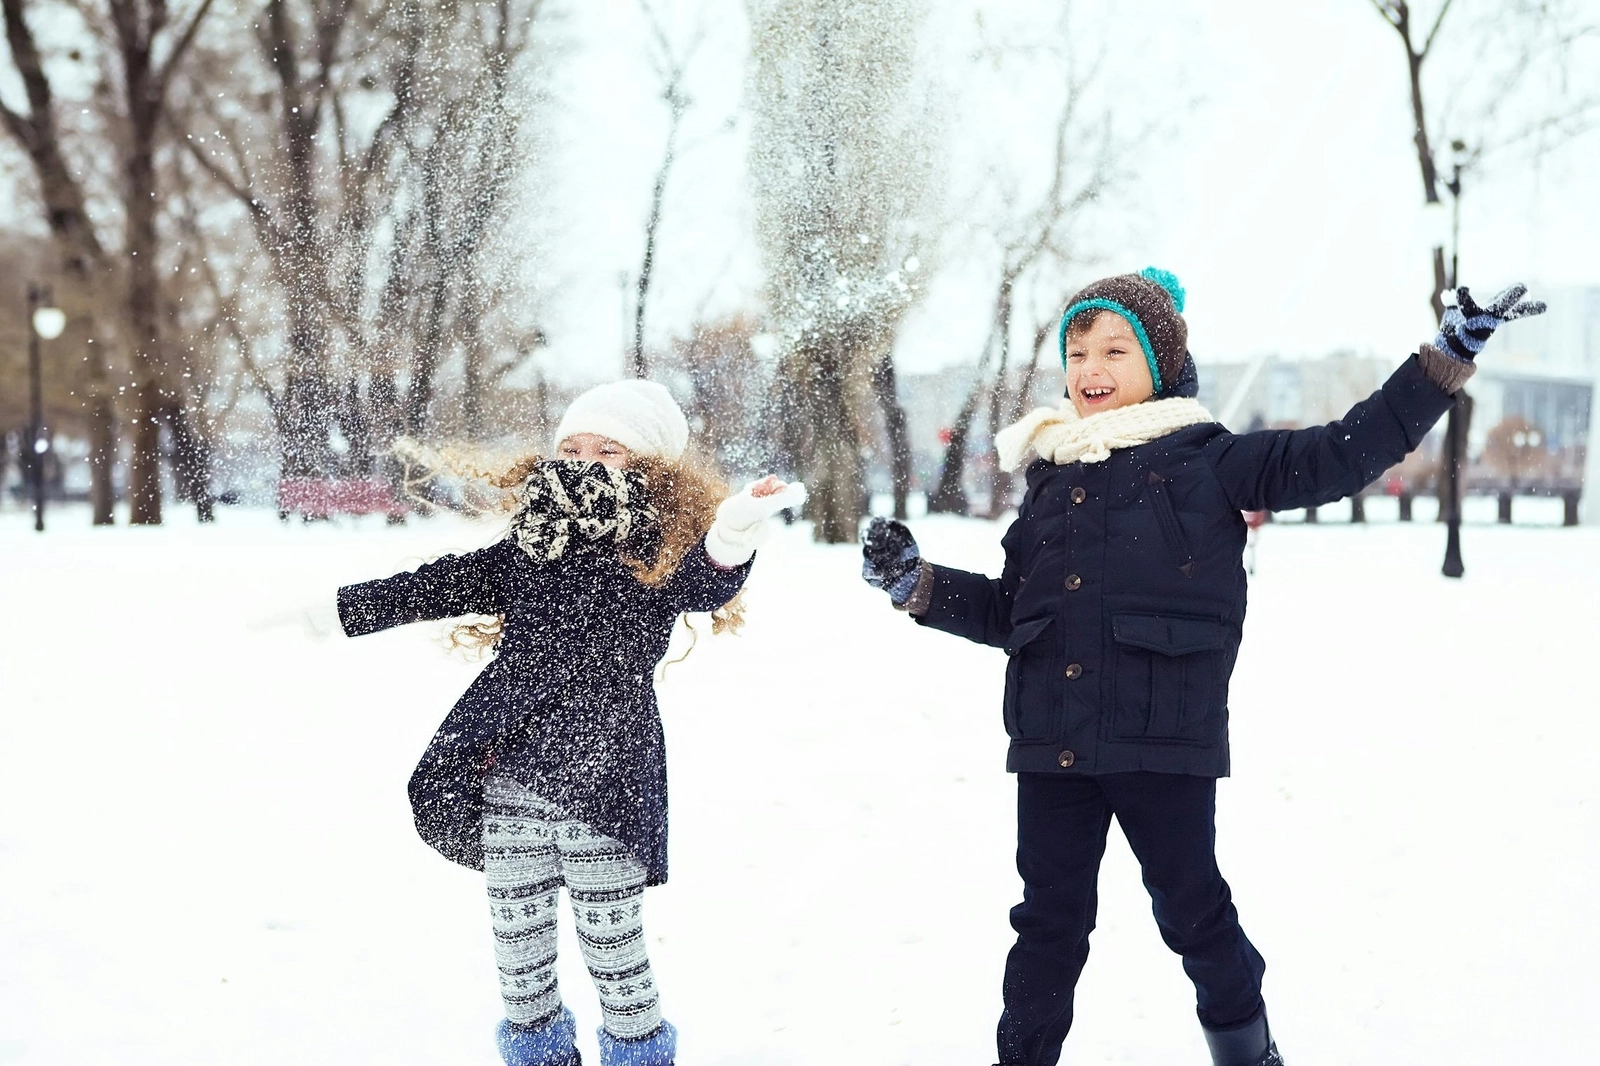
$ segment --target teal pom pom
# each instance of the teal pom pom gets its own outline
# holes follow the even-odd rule
[[[1185,310],[1186,295],[1185,290],[1176,275],[1167,271],[1150,265],[1139,272],[1140,276],[1152,281],[1166,290],[1171,297],[1176,311],[1181,314]]]

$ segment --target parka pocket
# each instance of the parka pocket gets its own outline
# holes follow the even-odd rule
[[[1227,627],[1218,620],[1164,615],[1123,613],[1112,616],[1113,655],[1111,735],[1116,739],[1206,744],[1216,740],[1216,722],[1225,700],[1229,638]]]
[[[1007,656],[1016,656],[1022,649],[1036,640],[1049,628],[1054,620],[1049,617],[1024,622],[1013,627],[1003,646]]]
[[[1054,650],[1046,637],[1055,619],[1047,617],[1028,621],[1014,626],[1004,645],[1008,659],[1003,707],[1004,724],[1008,736],[1015,740],[1048,740],[1052,734],[1054,700],[1046,683]]]
[[[1149,470],[1146,479],[1152,506],[1163,538],[1176,562],[1179,571],[1187,577],[1193,577],[1194,559],[1188,538],[1178,518],[1167,488],[1165,477],[1154,470]]]

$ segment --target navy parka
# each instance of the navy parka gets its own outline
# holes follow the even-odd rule
[[[1382,386],[1339,421],[1313,428],[1236,434],[1215,423],[1192,425],[1146,444],[1113,451],[1105,462],[1056,465],[1041,459],[1030,464],[1018,516],[1002,540],[1006,560],[1000,579],[933,565],[931,597],[918,622],[1007,651],[1003,718],[1010,740],[1008,770],[1084,774],[1148,771],[1224,777],[1229,772],[1228,689],[1246,611],[1246,578],[1242,558],[1248,532],[1240,511],[1315,507],[1355,494],[1412,451],[1453,401],[1411,357]]]
[[[493,658],[444,719],[411,777],[409,791],[418,833],[447,858],[482,870],[482,781],[491,768],[530,789],[571,817],[626,845],[647,871],[647,884],[661,884],[667,878],[667,787],[664,738],[653,686],[654,668],[666,652],[673,626],[681,613],[714,611],[738,593],[751,566],[718,568],[698,545],[666,582],[653,588],[638,581],[611,544],[573,544],[560,559],[536,562],[509,537],[481,551],[443,557],[412,572],[339,589],[338,606],[345,632],[352,637],[411,622],[479,614],[504,616],[503,636]]]

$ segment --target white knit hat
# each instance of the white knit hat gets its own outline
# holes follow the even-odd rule
[[[636,454],[675,460],[681,458],[687,446],[689,434],[687,419],[667,389],[659,383],[636,379],[629,379],[604,384],[591,388],[574,399],[565,412],[555,432],[552,447],[553,452],[565,438],[576,434],[592,433],[614,441]]]

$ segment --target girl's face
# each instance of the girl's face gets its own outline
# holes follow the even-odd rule
[[[1143,350],[1131,326],[1123,316],[1102,310],[1089,327],[1079,332],[1069,330],[1066,349],[1066,367],[1069,397],[1080,417],[1140,403],[1154,395],[1154,384]]]
[[[599,462],[611,469],[618,469],[627,465],[631,454],[627,448],[608,438],[592,433],[578,433],[565,438],[558,443],[556,458],[567,460],[579,460],[589,462]]]

